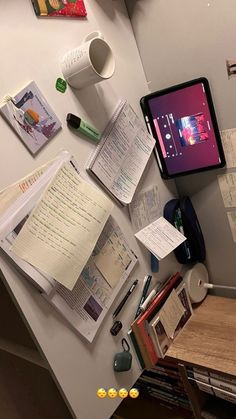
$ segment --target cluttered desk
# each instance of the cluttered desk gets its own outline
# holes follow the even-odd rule
[[[73,416],[83,419],[108,419],[122,400],[121,396],[98,397],[98,389],[132,388],[143,368],[153,368],[159,357],[163,359],[173,339],[193,314],[186,287],[179,272],[183,263],[205,261],[205,249],[200,227],[189,198],[178,199],[173,177],[186,173],[221,167],[225,162],[207,80],[203,78],[149,96],[148,86],[126,9],[123,1],[85,1],[51,2],[35,0],[20,6],[5,4],[0,19],[3,39],[9,18],[15,29],[2,49],[0,125],[1,129],[0,230],[1,248],[0,261],[1,277],[33,337]],[[172,94],[171,108],[179,97],[190,97],[198,92],[200,100],[191,109],[192,116],[179,117],[175,123],[170,108],[165,107],[165,95]],[[207,148],[208,158],[203,162],[194,158],[194,150],[202,146]],[[188,229],[183,230],[181,213],[186,216]],[[204,114],[194,109],[204,100]],[[157,116],[157,104],[164,107],[159,111],[167,115]],[[172,124],[171,136],[164,132]],[[148,321],[151,334],[144,332]],[[187,222],[189,216],[194,222],[194,228]],[[152,151],[157,148],[156,161]],[[165,184],[162,178],[169,178]]]
[[[106,282],[104,291],[98,284],[96,291],[84,288],[82,296],[88,301],[85,312],[72,310],[73,302],[68,298],[75,279],[94,245],[90,243],[78,270],[78,259],[74,271],[70,260],[66,267],[72,271],[69,283],[59,283],[58,292],[49,293],[53,288],[55,272],[43,274],[45,267],[41,264],[48,259],[41,255],[40,268],[32,283],[16,269],[16,260],[10,263],[7,253],[10,243],[5,241],[5,251],[1,253],[1,269],[6,286],[46,361],[52,374],[74,417],[86,419],[110,417],[122,398],[100,400],[97,396],[98,388],[126,387],[131,388],[140,374],[140,367],[133,356],[132,370],[118,374],[113,369],[113,356],[122,350],[121,339],[127,335],[141,296],[143,279],[150,271],[150,252],[134,238],[134,233],[142,229],[140,224],[135,231],[130,221],[127,206],[122,208],[94,179],[86,170],[89,158],[95,152],[97,140],[96,132],[101,133],[107,125],[121,99],[127,101],[142,120],[139,98],[148,93],[148,88],[128,16],[123,1],[84,1],[88,17],[73,18],[53,17],[37,17],[30,1],[19,4],[6,2],[1,13],[1,38],[8,36],[8,42],[1,45],[2,62],[0,87],[2,99],[8,99],[1,105],[1,190],[13,184],[18,185],[23,193],[16,196],[26,210],[30,201],[29,184],[37,185],[34,191],[36,201],[47,182],[53,178],[57,185],[52,186],[51,193],[60,185],[67,194],[67,205],[73,193],[61,184],[73,178],[83,188],[76,195],[86,191],[86,199],[95,202],[90,220],[100,216],[99,223],[94,222],[92,232],[94,244],[100,236],[105,223],[108,233],[113,232],[113,242],[120,239],[125,248],[122,264],[129,270],[124,273],[121,262],[110,280],[113,287]],[[112,49],[115,59],[115,72],[110,79],[79,89],[73,88],[69,83],[63,94],[65,76],[62,71],[62,61],[67,53],[82,44],[86,36],[95,31],[101,31],[105,39]],[[139,189],[155,185],[155,196],[159,206],[155,215],[157,219],[162,214],[162,205],[176,194],[174,184],[158,186],[160,178],[153,155],[148,161],[148,155],[143,164],[146,172],[139,184]],[[123,328],[117,336],[112,336],[110,330],[113,325],[112,314],[137,278],[140,282],[115,320],[122,321]],[[179,265],[172,254],[161,263],[159,274],[153,274],[151,290],[157,283],[179,269]],[[72,128],[68,125],[76,121],[66,121],[69,113],[83,120],[82,128],[91,134],[91,127],[96,129],[92,139],[77,130],[78,124]],[[55,176],[56,170],[64,164],[60,179]],[[57,262],[68,260],[68,254],[61,254]],[[107,257],[104,251],[97,263],[101,269],[102,259]],[[112,271],[112,265],[106,265],[107,271],[102,273],[106,276]],[[70,162],[73,157],[77,172],[72,164],[66,166],[65,161]],[[9,20],[14,31],[7,35]],[[44,217],[45,201],[39,213]],[[33,262],[30,266],[30,278],[34,270]],[[69,276],[58,273],[62,281]],[[60,154],[61,150],[68,150],[67,156]],[[20,255],[10,254],[19,262]],[[98,198],[101,210],[98,215]],[[40,293],[44,288],[45,299]],[[48,200],[56,198],[52,193]],[[101,303],[97,305],[94,295]],[[150,150],[145,149],[146,156]],[[78,222],[74,228],[79,229]]]

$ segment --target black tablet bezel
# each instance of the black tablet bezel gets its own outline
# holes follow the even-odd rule
[[[217,121],[212,98],[209,84],[208,80],[204,76],[199,78],[195,79],[157,91],[142,97],[140,100],[140,104],[144,117],[146,125],[148,130],[155,139],[156,143],[154,151],[161,174],[162,178],[168,179],[186,175],[224,167],[226,162]],[[219,154],[221,161],[218,165],[207,166],[174,174],[169,173],[166,165],[165,160],[162,154],[161,149],[155,127],[153,121],[152,115],[149,106],[149,100],[163,95],[183,89],[187,87],[195,85],[201,83],[203,83],[206,95],[210,113],[216,139]]]

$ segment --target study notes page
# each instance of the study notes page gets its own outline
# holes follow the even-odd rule
[[[115,119],[111,121],[104,133],[103,143],[90,169],[104,185],[121,203],[126,204],[130,203],[132,199],[137,186],[145,168],[155,144],[154,138],[148,134],[145,126],[129,104],[125,103]]]
[[[58,172],[53,180],[43,195],[39,203],[33,211],[13,244],[12,249],[15,254],[49,275],[69,289],[73,288],[95,245],[112,210],[113,205],[107,197],[93,186],[82,179],[70,163],[66,163]]]

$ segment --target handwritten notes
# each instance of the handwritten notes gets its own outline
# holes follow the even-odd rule
[[[73,288],[94,247],[101,232],[112,210],[113,205],[109,199],[102,193],[81,178],[71,164],[67,163],[60,169],[52,182],[49,186],[13,244],[12,249],[18,256],[45,272],[69,289]]]
[[[118,114],[111,121],[104,133],[103,138],[102,146],[94,159],[90,169],[109,191],[119,200],[124,204],[130,203],[132,199],[139,181],[142,175],[155,144],[154,138],[148,134],[144,124],[138,117],[130,105],[126,103],[121,108]]]
[[[158,260],[160,260],[167,256],[171,252],[179,245],[186,240],[186,237],[180,233],[177,229],[170,224],[164,217],[161,217],[134,235],[154,256],[156,256]]]

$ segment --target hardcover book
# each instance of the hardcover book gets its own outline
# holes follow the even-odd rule
[[[160,292],[155,298],[149,307],[132,323],[131,327],[134,333],[142,355],[146,368],[150,368],[154,366],[157,362],[159,357],[156,351],[154,344],[150,335],[149,334],[148,322],[155,316],[161,307],[164,303],[169,294],[174,287],[178,286],[182,279],[178,271],[177,273],[170,278],[167,284]]]
[[[159,312],[155,317],[149,325],[150,331],[150,335],[151,337],[159,357],[164,358],[167,351],[173,340],[167,334],[159,317]],[[181,283],[177,290],[177,294],[185,310],[185,311],[179,322],[174,334],[173,338],[176,337],[179,332],[183,327],[192,314],[192,309],[185,283]]]
[[[19,137],[30,152],[34,155],[50,140],[51,140],[61,127],[61,123],[34,81],[31,81],[13,97],[11,96],[6,96],[3,101],[3,103],[0,108],[0,112]]]
[[[33,7],[37,16],[50,17],[85,17],[87,14],[83,0],[32,0]]]

